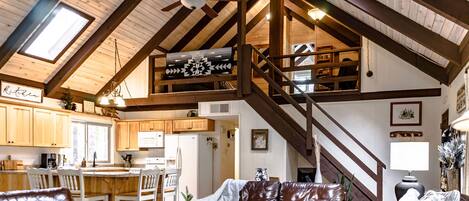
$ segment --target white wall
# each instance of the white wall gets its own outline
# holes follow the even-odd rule
[[[442,99],[443,109],[449,109],[449,120],[450,122],[454,120],[459,117],[463,113],[457,113],[456,109],[456,105],[457,91],[458,90],[463,86],[464,86],[464,69],[469,67],[469,63],[467,63],[465,67],[461,71],[454,80],[449,86],[442,85]]]

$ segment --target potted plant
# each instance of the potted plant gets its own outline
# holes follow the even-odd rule
[[[63,95],[61,99],[62,107],[67,110],[69,110],[76,111],[77,107],[75,103],[73,103],[73,97],[72,97],[70,88],[67,88]]]
[[[352,194],[352,190],[354,178],[354,174],[351,179],[349,179],[344,175],[339,173],[338,175],[337,173],[337,180],[333,183],[339,184],[341,185],[345,193],[345,201],[352,201],[353,199]]]
[[[191,201],[193,199],[193,195],[189,193],[187,185],[186,188],[185,193],[183,192],[181,192],[182,196],[184,200],[185,201]]]
[[[448,185],[442,185],[442,190],[446,191],[449,190],[453,190],[454,188],[452,184],[452,180],[457,180],[458,174],[458,170],[464,165],[465,157],[465,151],[466,147],[464,142],[462,141],[460,137],[454,137],[449,141],[444,143],[438,146],[439,156],[439,161],[441,162],[442,172],[442,181],[447,181],[447,184]]]

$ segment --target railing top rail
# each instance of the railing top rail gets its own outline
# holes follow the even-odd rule
[[[292,58],[292,57],[309,56],[316,55],[334,53],[343,52],[356,51],[361,50],[361,47],[352,47],[350,48],[337,49],[331,50],[319,51],[307,53],[290,54],[275,56],[268,57],[270,58],[275,59]]]
[[[292,86],[305,98],[308,103],[308,101],[313,104],[330,120],[346,134],[361,148],[377,162],[379,167],[380,166],[386,169],[386,165],[375,155],[368,149],[357,139],[347,130],[338,122],[323,108],[316,102],[307,94],[300,88],[289,78],[279,69],[266,57],[256,48],[251,45],[249,45],[254,51],[257,54],[275,71],[279,74]]]

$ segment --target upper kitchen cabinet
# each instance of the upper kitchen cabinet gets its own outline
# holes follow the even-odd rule
[[[138,143],[138,133],[140,128],[139,123],[140,122],[117,122],[116,125],[116,150],[119,151],[137,151],[139,150]]]
[[[55,128],[53,140],[53,143],[55,147],[70,147],[71,145],[71,118],[69,114],[65,113],[56,112],[54,120],[55,124]]]
[[[33,137],[34,146],[43,147],[70,147],[70,120],[71,122],[69,114],[57,112],[49,110],[34,108],[33,128],[34,138]]]
[[[6,121],[7,115],[7,106],[5,105],[0,105],[0,145],[8,145],[8,141],[9,141],[7,133],[7,125]]]
[[[8,106],[7,115],[7,127],[8,131],[7,138],[7,145],[18,146],[33,146],[33,109],[29,107],[17,106]]]
[[[144,132],[162,131],[163,133],[165,130],[165,121],[142,121],[139,123],[140,127],[139,131]]]
[[[187,119],[173,120],[173,132],[191,132],[198,131],[202,132],[209,131],[214,131],[214,120],[198,118],[193,118],[195,119]]]

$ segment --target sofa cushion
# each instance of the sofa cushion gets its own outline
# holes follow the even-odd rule
[[[240,201],[276,201],[279,195],[280,184],[279,182],[269,181],[263,181],[259,182],[255,181],[249,181],[245,185],[240,192]]]
[[[282,183],[280,191],[280,201],[288,201],[292,200],[299,201],[343,201],[345,196],[340,185],[338,184],[326,184],[304,183],[300,183],[286,182]]]
[[[51,188],[53,189],[34,190],[14,191],[2,193],[0,193],[0,201],[15,200],[41,201],[45,200],[64,201],[73,201],[71,194],[69,190],[64,188]]]

